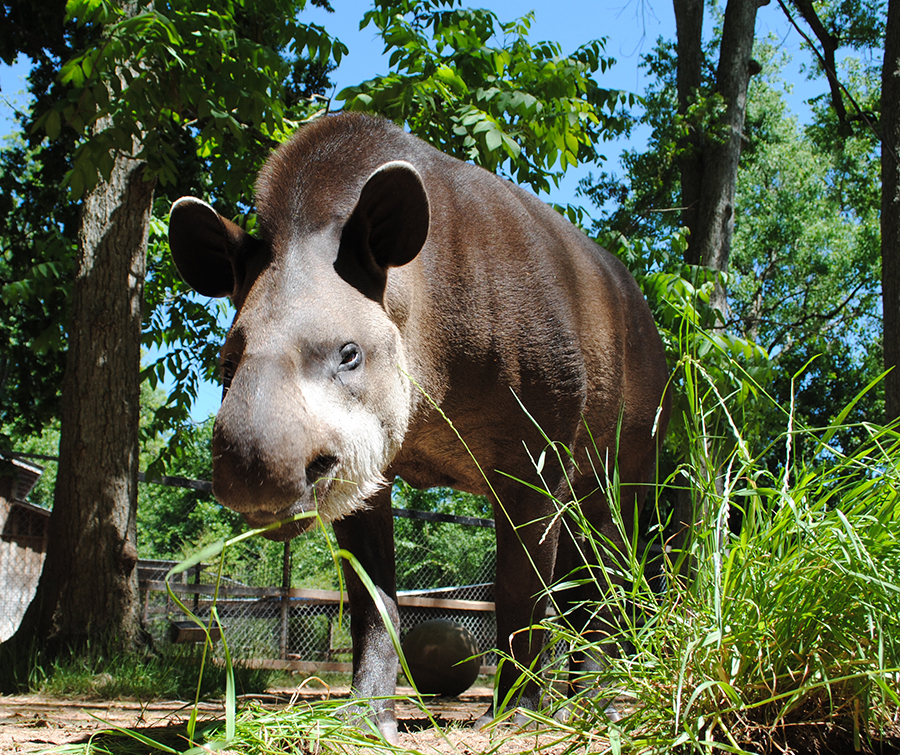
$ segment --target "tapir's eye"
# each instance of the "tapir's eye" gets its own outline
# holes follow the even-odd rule
[[[362,364],[362,353],[360,349],[356,344],[348,343],[343,346],[340,351],[340,359],[339,370],[344,371],[354,370]]]

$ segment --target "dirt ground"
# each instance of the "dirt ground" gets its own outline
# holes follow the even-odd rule
[[[191,704],[179,701],[137,702],[62,700],[33,695],[0,697],[0,753],[33,753],[58,751],[63,746],[87,741],[91,736],[114,727],[143,730],[156,740],[162,732],[185,725],[190,715]],[[469,723],[483,713],[491,700],[491,689],[475,687],[456,699],[442,699],[429,704],[429,711],[443,729],[438,733],[417,707],[402,702],[398,706],[401,747],[424,753],[470,755],[489,751],[498,755],[532,752],[539,747],[549,755],[565,749],[551,747],[552,737],[534,732],[517,733],[508,727],[492,733],[477,731],[468,726],[453,725]],[[222,704],[205,703],[200,706],[200,719],[213,720],[223,717]],[[400,688],[398,694],[412,694],[412,690]],[[338,690],[331,693],[338,696],[347,692]],[[185,745],[179,748],[176,740],[171,743],[177,749],[184,749]],[[318,693],[310,692],[303,695],[313,697]]]

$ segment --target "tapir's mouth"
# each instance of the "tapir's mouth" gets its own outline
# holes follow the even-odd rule
[[[281,526],[266,531],[262,533],[266,538],[278,541],[285,541],[301,534],[311,528],[315,521],[315,507],[302,502],[297,503],[278,512],[255,511],[243,513],[244,521],[252,528],[261,528],[269,526],[277,522],[285,522]],[[304,514],[307,516],[291,520],[297,514]]]
[[[269,526],[277,522],[285,522],[280,527],[268,530],[262,533],[267,538],[278,541],[288,540],[310,529],[315,522],[318,505],[326,499],[334,480],[323,477],[323,474],[334,467],[338,461],[333,456],[326,459],[316,460],[307,469],[307,479],[315,481],[315,484],[310,486],[303,498],[282,509],[275,511],[257,510],[241,512],[246,522],[251,528],[260,528]],[[291,518],[303,515],[296,519]]]

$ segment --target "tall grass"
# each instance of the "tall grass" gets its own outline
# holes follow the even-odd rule
[[[657,543],[664,545],[660,575],[647,579],[653,549],[626,537],[626,552],[613,548],[573,510],[569,520],[593,543],[593,561],[605,555],[625,577],[626,586],[600,585],[605,596],[595,610],[609,609],[624,617],[617,643],[633,652],[607,659],[605,668],[585,680],[592,689],[581,697],[581,726],[606,730],[613,749],[637,752],[697,751],[766,752],[792,747],[812,752],[824,742],[840,753],[841,742],[856,749],[870,747],[896,729],[900,702],[900,436],[896,429],[866,424],[867,441],[850,454],[829,446],[847,411],[841,412],[833,426],[818,430],[797,427],[789,407],[784,413],[785,429],[777,439],[754,456],[715,381],[687,357],[680,364],[691,376],[685,380],[692,409],[685,462],[660,490],[676,488],[687,478],[694,503],[690,534],[680,549],[672,549],[672,528],[657,531]],[[625,694],[628,714],[615,724],[604,721],[602,686]],[[597,650],[565,627],[565,616],[548,627],[556,638],[589,652]],[[784,449],[781,463],[772,471],[772,447]],[[795,456],[801,440],[811,451],[803,461]],[[742,525],[735,533],[727,525],[737,512]],[[617,499],[614,474],[608,484],[610,498]]]

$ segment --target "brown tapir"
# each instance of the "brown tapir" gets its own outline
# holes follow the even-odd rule
[[[231,297],[237,312],[220,358],[225,394],[214,427],[213,486],[218,499],[257,527],[313,510],[333,525],[340,546],[358,557],[397,623],[390,482],[397,475],[416,487],[446,486],[492,497],[497,535],[496,610],[499,648],[527,667],[540,649],[540,634],[523,631],[545,616],[547,586],[584,562],[597,563],[559,508],[577,502],[590,524],[616,544],[622,540],[597,477],[617,463],[626,528],[642,503],[668,419],[667,366],[661,341],[641,292],[623,265],[534,196],[480,168],[447,156],[384,120],[348,113],[315,120],[272,154],[256,183],[259,237],[251,236],[198,199],[182,198],[172,207],[169,234],[174,259],[185,280],[202,295]],[[372,599],[352,569],[345,569],[351,608],[354,690],[363,697],[393,695],[397,654]],[[388,741],[398,737],[392,702],[377,702],[372,713]],[[582,629],[602,637],[604,622],[581,608],[569,616]],[[545,463],[539,476],[535,464],[550,439],[559,443],[561,462]],[[536,710],[541,692],[534,683],[525,685],[515,704]],[[505,664],[498,680],[501,701],[518,677],[513,665]],[[598,594],[600,580],[565,594],[574,604]],[[309,518],[280,527],[273,537],[288,540],[309,525]],[[597,661],[579,657],[574,663],[589,666]]]

